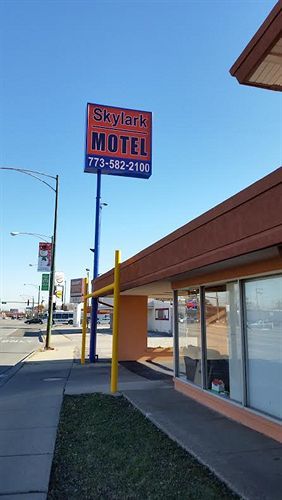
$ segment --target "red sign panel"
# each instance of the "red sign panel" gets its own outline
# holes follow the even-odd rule
[[[50,272],[51,270],[51,265],[52,247],[52,243],[44,242],[40,242],[39,244],[38,259],[38,271],[41,272]]]
[[[87,109],[86,155],[85,160],[85,172],[95,173],[99,170],[105,174],[110,174],[135,177],[147,178],[151,176],[152,120],[152,113],[150,112],[93,104],[88,104]]]

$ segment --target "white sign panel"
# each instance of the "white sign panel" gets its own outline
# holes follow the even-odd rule
[[[64,273],[62,272],[56,271],[55,274],[55,282],[54,284],[59,286],[63,286],[64,284],[65,276],[64,278]]]

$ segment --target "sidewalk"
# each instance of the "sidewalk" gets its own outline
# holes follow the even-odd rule
[[[81,366],[73,361],[73,354],[77,355],[77,344],[66,336],[58,334],[51,336],[55,351],[39,352],[32,355],[0,390],[0,500],[41,500],[46,499],[61,405],[64,394],[77,394],[99,392],[109,392],[109,381],[110,367],[108,363]],[[159,427],[212,470],[235,491],[244,498],[277,500],[281,498],[282,476],[282,447],[277,442],[236,423],[205,407],[175,391],[169,379],[152,380],[140,376],[121,366],[119,370],[119,389],[125,396]]]
[[[65,337],[54,335],[52,339],[56,346],[56,351],[36,352],[18,366],[14,374],[0,389],[0,500],[43,500],[47,497],[49,479],[59,417],[65,386],[73,364],[73,347]]]

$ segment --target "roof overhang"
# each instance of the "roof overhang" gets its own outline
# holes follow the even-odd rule
[[[254,86],[277,91],[282,91],[282,0],[279,0],[261,26],[233,65],[230,70],[231,75],[235,77],[240,84]]]
[[[228,277],[228,270],[240,269],[241,274],[240,278],[248,277],[244,275],[244,268],[250,270],[250,264],[254,264],[258,262],[272,261],[278,257],[282,258],[282,246],[275,246],[266,249],[223,261],[219,263],[205,266],[177,276],[173,276],[166,280],[161,280],[153,282],[122,291],[120,295],[131,296],[145,296],[149,298],[163,300],[169,300],[173,299],[173,294],[174,290],[185,289],[192,286],[196,287],[213,282],[219,283],[221,281],[225,282]],[[111,301],[112,305],[112,299],[103,297],[100,301]],[[268,274],[270,271],[262,271],[260,275]],[[218,278],[219,271],[222,275],[222,280]],[[232,280],[236,279],[233,275]]]
[[[269,261],[282,255],[282,246],[275,246],[260,251],[254,252],[223,261],[219,263],[205,266],[177,276],[171,277],[167,280],[161,280],[127,290],[121,292],[121,295],[128,295],[145,296],[156,299],[164,299],[169,300],[173,298],[173,291],[176,289],[188,288],[184,284],[187,280],[191,282],[191,286],[198,286],[207,284],[214,275],[218,276],[219,272],[222,274],[224,282],[226,274],[224,271],[237,269],[241,269],[243,274],[239,277],[244,278],[244,268],[249,270],[250,264],[254,264],[260,262]],[[215,280],[218,283],[220,280],[217,276]],[[209,281],[205,282],[208,275]]]
[[[141,251],[120,264],[120,289],[122,295],[144,295],[155,298],[171,298],[174,288],[181,288],[181,281],[190,281],[194,284],[203,284],[211,281],[217,272],[217,281],[227,276],[235,277],[234,270],[259,262],[278,260],[278,266],[281,271],[282,219],[282,167],[281,167],[237,194]],[[95,279],[94,286],[96,290],[103,288],[114,282],[114,272],[112,268],[111,270]],[[255,274],[264,272],[260,267],[256,266]],[[247,273],[240,274],[241,277],[250,274],[250,268]]]

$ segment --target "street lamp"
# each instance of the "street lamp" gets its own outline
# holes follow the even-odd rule
[[[32,310],[32,314],[33,316],[34,306],[34,296],[32,295],[28,295],[22,294],[19,296],[23,299],[27,306],[29,306],[30,299],[32,301],[32,305],[31,310]]]
[[[37,317],[39,316],[39,312],[40,300],[40,293],[41,289],[40,285],[38,285],[31,283],[24,283],[24,286],[32,286],[36,288],[37,290],[38,288],[38,299],[37,303],[38,301],[37,313]]]
[[[18,172],[32,177],[44,184],[52,190],[55,194],[54,219],[53,227],[52,246],[51,258],[50,281],[49,299],[48,308],[48,318],[47,323],[46,338],[45,349],[50,349],[50,340],[52,327],[53,311],[53,292],[54,288],[55,268],[56,243],[57,229],[57,218],[58,204],[59,182],[59,175],[53,176],[40,172],[27,169],[20,168],[4,167],[0,167],[0,169],[10,171]],[[40,177],[51,179],[56,183],[54,188],[50,183]]]
[[[46,235],[44,235],[39,233],[25,232],[14,231],[10,232],[11,237],[12,236],[24,235],[33,236],[38,238],[41,240],[45,241],[46,243],[53,242],[53,237]],[[50,348],[49,344],[50,340],[50,329],[48,332],[49,316],[49,309],[48,312],[48,319],[47,326],[46,339],[45,348],[48,349]],[[53,312],[53,292],[54,284],[52,288],[51,289],[51,285],[50,284],[49,295],[49,306],[51,300],[52,308],[52,314]],[[37,317],[39,313],[40,297],[40,286],[39,284],[38,295],[38,312]],[[35,286],[37,289],[37,285],[31,284],[25,284],[23,285],[28,285]],[[35,266],[33,264],[29,264],[30,268],[31,267]],[[52,267],[52,261],[51,263],[51,269]],[[51,329],[51,324],[50,327]]]
[[[49,241],[44,238],[49,238],[50,241],[51,237],[44,235],[39,234],[39,233],[22,232],[18,232],[12,231],[14,232],[10,232],[11,237],[12,236],[25,235],[29,235],[37,237],[41,240],[48,243]],[[33,266],[33,264],[28,264],[31,266]]]

